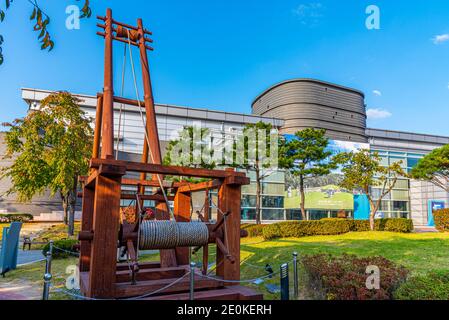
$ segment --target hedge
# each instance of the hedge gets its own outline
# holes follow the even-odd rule
[[[313,299],[336,300],[389,300],[393,299],[395,290],[405,282],[408,274],[408,270],[382,257],[366,257],[362,258],[352,255],[333,256],[322,254],[305,256],[301,260],[307,275],[306,288]],[[375,266],[379,268],[381,278],[379,283],[380,289],[371,289],[367,288],[367,266]]]
[[[446,232],[449,231],[449,209],[440,209],[442,210],[438,210],[433,213],[435,225],[436,229],[442,232]]]
[[[249,236],[263,236],[265,240],[269,240],[277,238],[300,237],[319,235],[336,235],[351,232],[361,232],[370,230],[370,225],[368,220],[357,220],[332,218],[313,221],[294,221],[282,222],[268,225],[250,226],[246,225],[244,229],[248,230]],[[385,231],[401,233],[410,233],[413,229],[413,220],[400,218],[398,219],[377,219],[375,222],[375,231]]]
[[[72,257],[75,257],[77,254],[78,240],[67,239],[65,240],[60,240],[54,241],[53,246],[54,246],[52,254],[52,258],[56,259],[60,259]],[[48,243],[43,247],[42,252],[45,257],[46,254],[49,250],[50,243]]]
[[[30,214],[20,213],[18,214],[1,214],[0,217],[0,223],[22,222],[24,223],[32,221],[34,217]]]
[[[398,300],[449,300],[449,271],[443,271],[435,272],[435,271],[425,275],[419,275],[411,278],[397,289],[394,294],[394,298]]]

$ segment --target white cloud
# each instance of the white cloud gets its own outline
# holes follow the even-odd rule
[[[382,96],[382,92],[378,90],[373,90],[373,94],[374,94],[378,96]]]
[[[314,26],[318,24],[323,16],[323,11],[325,8],[323,4],[319,3],[309,3],[307,4],[301,4],[296,8],[292,10],[293,14],[300,20],[301,24],[310,26]]]
[[[390,117],[393,115],[389,111],[381,109],[377,109],[368,109],[367,112],[368,119],[374,120],[381,119],[385,119]]]
[[[437,45],[441,44],[445,42],[449,41],[449,34],[440,34],[442,35],[437,35],[433,38],[432,39],[433,43]]]

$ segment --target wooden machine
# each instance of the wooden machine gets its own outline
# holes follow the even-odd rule
[[[159,290],[157,294],[147,296],[146,299],[189,299],[189,277],[183,277],[190,272],[190,248],[203,248],[203,266],[195,275],[195,299],[262,299],[261,295],[250,289],[237,285],[240,278],[240,237],[244,235],[240,228],[240,218],[241,186],[250,183],[245,174],[232,169],[220,170],[211,170],[161,165],[161,156],[147,53],[151,49],[151,32],[145,29],[140,18],[137,22],[137,27],[115,21],[109,8],[105,17],[98,17],[102,22],[97,25],[105,31],[97,33],[105,39],[105,59],[104,92],[98,95],[93,155],[90,165],[90,176],[80,178],[83,184],[82,201],[82,229],[79,236],[81,243],[79,263],[82,293],[89,297],[114,299],[140,297]],[[114,155],[114,102],[145,109],[145,138],[141,163],[118,160]],[[113,85],[113,40],[139,48],[144,90],[144,101],[127,99],[114,96]],[[199,191],[204,191],[206,195],[204,213],[198,213],[199,221],[192,221],[191,195]],[[134,222],[121,221],[121,200],[136,198],[136,216]],[[139,249],[160,249],[160,262],[139,263],[137,253]],[[204,276],[208,269],[208,244],[216,244],[216,273],[213,278]],[[145,200],[156,201],[155,219],[143,221],[141,217]],[[215,223],[210,222],[210,205],[208,193],[216,189],[218,201]],[[168,176],[207,178],[207,181],[195,184],[184,182],[170,182],[163,179]],[[128,263],[117,263],[118,247],[126,248]],[[129,178],[129,173],[140,174],[140,179]],[[124,185],[126,189],[135,188],[135,193],[124,192]],[[173,209],[167,204],[173,200]],[[165,288],[177,280],[176,284]]]

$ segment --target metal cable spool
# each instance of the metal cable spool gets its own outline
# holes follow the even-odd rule
[[[205,223],[199,222],[185,222],[163,221],[143,221],[140,228],[139,250],[162,249],[171,249],[177,247],[190,247],[203,246],[208,244],[209,236],[209,231]]]

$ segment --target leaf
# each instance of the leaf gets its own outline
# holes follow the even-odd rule
[[[9,8],[12,1],[13,0],[6,0],[6,9],[8,9]]]
[[[2,10],[0,10],[0,22],[4,22],[3,21],[5,17],[5,12]]]
[[[38,9],[34,8],[31,17],[30,15],[30,20],[34,20],[36,18],[37,10]]]

